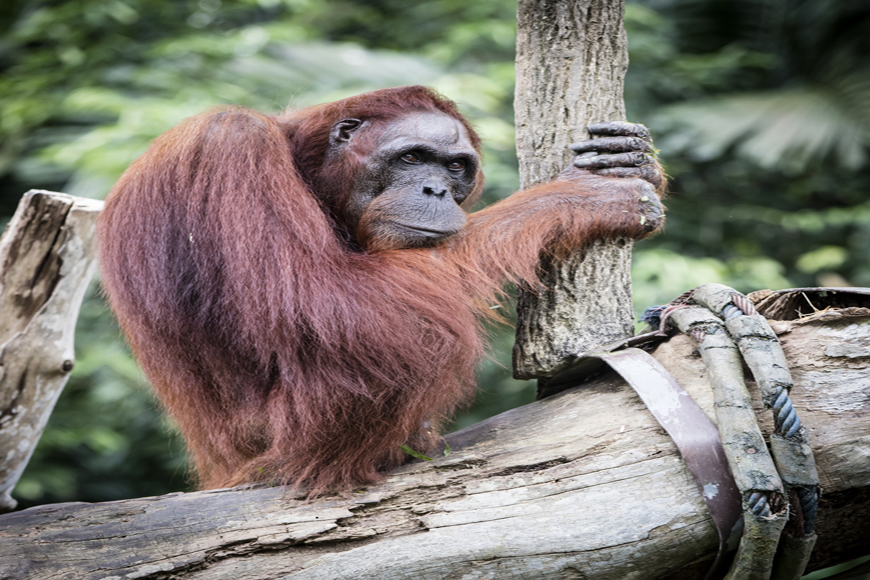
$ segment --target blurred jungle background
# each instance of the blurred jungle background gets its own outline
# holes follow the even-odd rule
[[[406,84],[429,84],[457,102],[485,140],[486,203],[505,197],[518,188],[512,110],[516,2],[508,0],[3,0],[0,4],[0,227],[9,219],[21,195],[30,188],[48,189],[101,199],[127,165],[144,151],[150,140],[188,116],[225,102],[269,112],[336,99],[376,88]],[[721,282],[743,290],[807,286],[870,286],[870,28],[870,0],[647,0],[628,2],[626,16],[631,62],[625,90],[629,119],[650,125],[672,182],[666,233],[636,245],[634,272],[636,311],[665,302],[700,283]],[[159,411],[95,285],[83,305],[76,339],[77,365],[15,495],[22,508],[48,502],[114,500],[188,489],[183,444]],[[533,400],[534,384],[510,379],[511,328],[496,338],[501,350],[480,369],[480,395],[475,406],[456,420],[460,427]]]

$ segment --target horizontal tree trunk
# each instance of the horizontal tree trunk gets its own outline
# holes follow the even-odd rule
[[[345,497],[327,497],[308,503],[283,488],[242,488],[93,504],[57,504],[0,516],[0,579],[233,579],[444,579],[483,578],[624,579],[699,578],[712,559],[718,538],[697,488],[673,445],[632,390],[619,379],[608,375],[580,387],[508,412],[446,437],[453,451],[448,457],[406,465],[381,485],[359,490]],[[811,438],[824,491],[816,530],[820,538],[809,569],[816,569],[870,552],[870,309],[856,308],[819,314],[799,322],[773,321],[790,362],[795,383],[792,399]],[[692,339],[679,335],[658,347],[655,354],[715,422],[703,366]],[[772,431],[771,413],[764,411],[751,384],[764,433]]]

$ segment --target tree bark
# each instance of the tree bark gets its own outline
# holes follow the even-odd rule
[[[24,196],[0,241],[0,459],[0,512],[14,509],[16,503],[10,495],[32,454],[73,366],[73,337],[80,304],[96,267],[93,239],[95,221],[103,202],[33,189]]]
[[[569,144],[588,138],[586,126],[596,121],[624,120],[623,81],[628,64],[627,41],[623,25],[624,5],[623,0],[519,0],[518,12],[515,113],[521,184],[524,189],[552,179],[570,163],[574,155],[568,148]],[[564,262],[542,264],[541,269],[546,290],[534,294],[520,288],[513,374],[522,379],[550,377],[564,368],[572,355],[629,337],[634,332],[630,282],[631,240],[599,242]]]
[[[669,439],[630,388],[608,374],[585,385],[508,412],[448,436],[450,456],[404,466],[381,485],[307,502],[284,488],[242,488],[95,504],[57,504],[0,516],[0,578],[22,580],[57,578],[105,580],[165,578],[254,580],[279,578],[336,580],[519,578],[567,579],[696,579],[703,575],[717,548],[717,535],[695,484]],[[809,570],[817,569],[870,552],[870,321],[868,307],[825,311],[800,321],[772,321],[782,343],[795,381],[791,397],[811,438],[824,492],[816,528],[819,539]],[[715,422],[706,371],[691,339],[679,335],[658,347],[655,354]],[[749,383],[763,431],[768,436],[773,428],[771,414],[763,409],[754,384]]]

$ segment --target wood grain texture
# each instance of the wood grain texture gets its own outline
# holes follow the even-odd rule
[[[74,357],[73,344],[74,331],[80,305],[96,267],[96,259],[93,238],[96,217],[102,206],[101,202],[46,191],[32,190],[24,195],[0,242],[0,392],[0,512],[13,509],[16,504],[10,494],[31,456],[73,366]]]
[[[569,165],[574,155],[568,148],[569,144],[588,138],[587,125],[599,121],[624,120],[623,81],[628,64],[627,41],[623,26],[624,4],[622,0],[583,0],[568,2],[557,0],[520,0],[518,6],[515,115],[521,185],[524,189],[551,179]],[[551,377],[566,366],[568,356],[631,336],[634,330],[630,283],[631,241],[620,240],[613,242],[601,242],[563,262],[542,264],[543,279],[548,291],[535,293],[520,290],[516,342],[514,349],[514,373],[517,378]]]
[[[307,503],[283,488],[243,488],[96,504],[57,504],[0,516],[0,579],[182,579],[207,580],[418,579],[687,579],[701,576],[717,548],[717,535],[698,491],[669,439],[627,384],[609,375],[583,386],[508,412],[448,436],[453,453],[433,461],[407,464],[381,485],[357,491],[347,497],[327,497]],[[774,322],[796,381],[791,395],[811,439],[824,491],[817,524],[819,539],[810,570],[870,553],[870,310],[854,309],[797,322]],[[691,339],[679,335],[658,347],[655,354],[715,422],[705,369]],[[755,384],[748,383],[766,436],[773,428],[771,413],[762,409]]]

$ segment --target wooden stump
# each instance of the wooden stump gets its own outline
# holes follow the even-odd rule
[[[0,241],[0,459],[0,512],[14,509],[16,503],[10,495],[32,454],[74,364],[73,336],[80,305],[96,267],[93,239],[96,218],[103,202],[33,189],[25,194]]]

